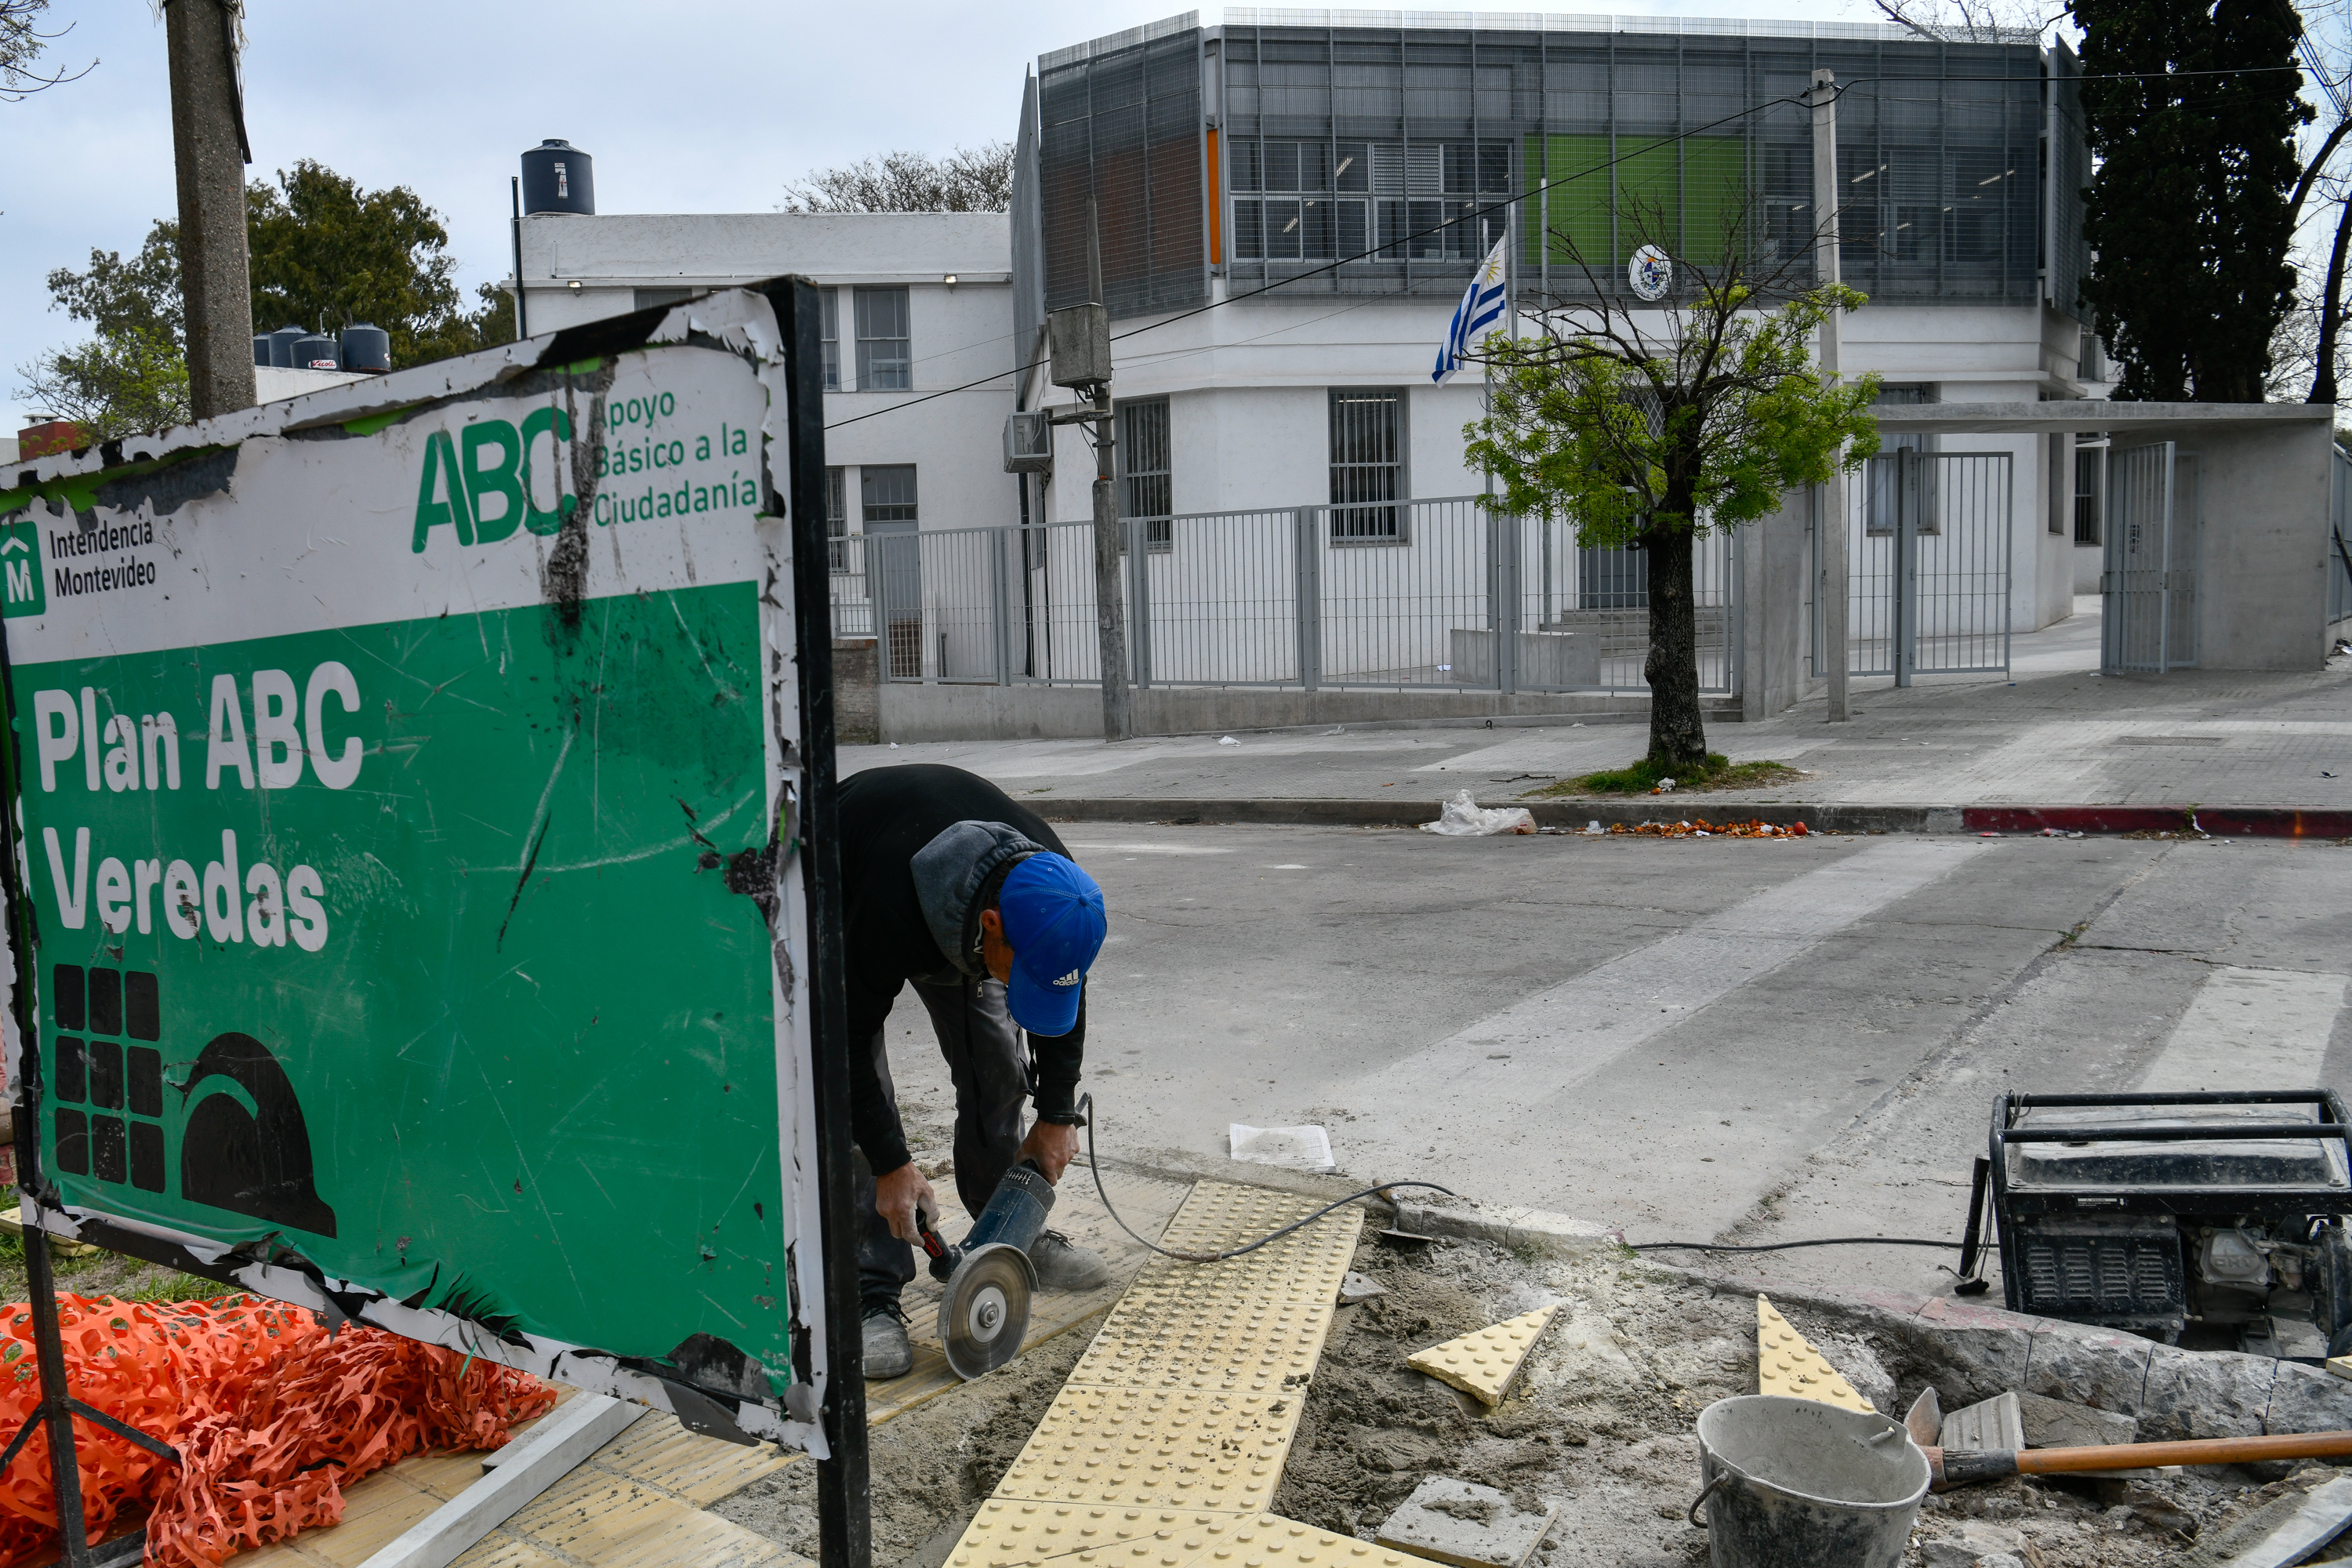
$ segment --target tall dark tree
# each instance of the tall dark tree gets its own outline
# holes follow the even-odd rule
[[[2084,237],[2095,258],[2082,288],[2121,373],[2115,395],[2124,400],[2262,401],[2273,333],[2294,302],[2297,274],[2287,258],[2294,222],[2291,196],[2303,169],[2293,138],[2315,113],[2299,97],[2302,78],[2294,69],[2301,23],[2289,0],[2074,0],[2073,14],[2084,31],[2083,98],[2089,145],[2101,161],[2089,189]]]

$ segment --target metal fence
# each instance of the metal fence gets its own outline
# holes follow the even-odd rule
[[[1847,484],[1849,673],[1857,676],[1894,676],[1897,686],[1908,686],[1915,675],[2006,671],[2011,655],[2011,455],[2005,453],[1943,453],[1904,448],[1870,458]]]
[[[1637,552],[1580,548],[1567,522],[1491,514],[1476,496],[1126,519],[1120,580],[1134,685],[1532,691],[1643,691],[1648,630],[1646,558]],[[832,595],[835,635],[877,637],[887,681],[1094,684],[1099,681],[1093,525],[1087,521],[1028,526],[870,534],[838,541]],[[1694,566],[1701,689],[1726,693],[1738,689],[1737,538],[1715,534],[1698,542]]]

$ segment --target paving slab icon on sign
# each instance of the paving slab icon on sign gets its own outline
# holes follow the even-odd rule
[[[179,1197],[331,1238],[337,1234],[335,1214],[317,1193],[308,1126],[287,1070],[262,1043],[241,1032],[223,1032],[203,1046],[174,1092],[166,1094],[165,1027],[157,975],[150,972],[60,963],[53,966],[50,1091],[57,1164],[63,1173],[161,1194],[173,1191],[171,1173],[176,1163]]]

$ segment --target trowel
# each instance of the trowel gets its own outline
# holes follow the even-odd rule
[[[917,1224],[932,1278],[946,1282],[937,1321],[948,1363],[961,1378],[973,1380],[1011,1362],[1021,1347],[1037,1280],[1028,1250],[1042,1232],[1055,1198],[1054,1186],[1035,1163],[1025,1159],[1008,1171],[961,1245],[949,1245],[931,1229],[928,1217],[918,1208]]]

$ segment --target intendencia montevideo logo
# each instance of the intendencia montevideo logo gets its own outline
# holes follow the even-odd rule
[[[566,486],[574,426],[564,409],[534,408],[518,423],[488,418],[426,437],[412,540],[413,552],[425,552],[436,529],[449,528],[461,546],[493,543],[523,531],[545,536],[558,533],[581,503]],[[598,526],[760,505],[747,430],[723,422],[714,430],[690,434],[674,427],[677,403],[672,392],[607,401],[593,449],[597,485],[591,510]],[[714,465],[737,459],[723,477]]]

